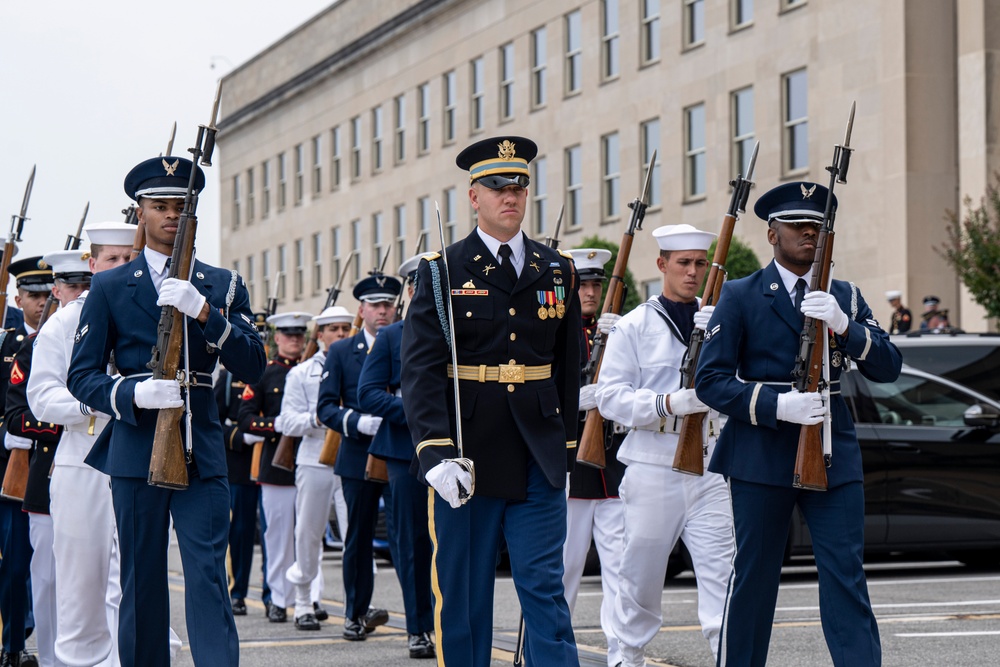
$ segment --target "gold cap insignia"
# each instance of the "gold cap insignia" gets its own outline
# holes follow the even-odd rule
[[[815,191],[817,186],[814,184],[812,187],[807,189],[804,184],[800,184],[800,188],[804,199],[809,199],[813,195]]]
[[[89,252],[84,252],[83,254],[82,252],[80,259],[83,260],[87,260],[91,257],[91,253]]]
[[[48,264],[43,260],[38,260],[37,264],[37,268],[43,270],[45,270],[49,268]]]
[[[167,176],[173,176],[176,170],[179,165],[179,159],[175,159],[174,163],[168,163],[166,159],[162,159],[162,164],[165,169]]]
[[[597,253],[596,251],[592,251],[587,255],[587,259],[592,259],[596,257]]]
[[[476,287],[471,279],[464,284],[463,283],[463,288],[468,289],[476,289]]]
[[[504,140],[502,143],[498,144],[498,157],[501,159],[508,160],[516,156],[515,145],[508,140]]]

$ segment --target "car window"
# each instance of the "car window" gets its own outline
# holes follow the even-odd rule
[[[879,422],[883,424],[915,426],[964,426],[963,415],[967,408],[976,403],[975,398],[961,391],[931,379],[904,373],[893,383],[867,383],[867,388],[876,409]],[[870,419],[877,417],[868,410]]]
[[[959,345],[921,345],[921,339],[907,339],[898,342],[905,364],[936,375],[943,376],[996,400],[1000,400],[1000,345],[993,344]]]

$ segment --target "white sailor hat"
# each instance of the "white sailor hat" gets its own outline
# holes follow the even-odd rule
[[[423,252],[409,258],[401,264],[398,271],[398,275],[405,280],[414,280],[421,258],[428,257],[438,254],[433,252]]]
[[[689,224],[681,224],[677,225],[667,225],[656,228],[652,231],[652,235],[656,240],[661,250],[670,251],[693,250],[708,250],[716,236],[716,234],[699,230]]]
[[[137,226],[118,221],[113,222],[97,222],[85,224],[84,230],[87,234],[91,244],[115,246],[133,246]]]
[[[902,292],[898,290],[889,290],[885,292],[885,296],[888,301],[891,301],[897,299],[901,299],[902,295]]]
[[[354,316],[345,308],[341,306],[331,306],[323,311],[311,319],[319,326],[323,326],[332,323],[353,323]]]
[[[610,259],[612,255],[610,250],[595,248],[579,248],[567,250],[573,259],[577,272],[580,281],[601,280],[605,279],[605,265]]]
[[[273,325],[277,331],[290,335],[301,334],[305,334],[308,324],[312,319],[312,315],[309,313],[297,311],[283,313],[272,315],[267,318],[267,323]]]
[[[92,274],[89,267],[90,253],[80,249],[53,252],[45,255],[42,260],[51,267],[55,279],[65,283],[74,284],[86,284],[90,282]]]

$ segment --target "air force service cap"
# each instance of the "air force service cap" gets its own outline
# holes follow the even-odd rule
[[[347,309],[341,306],[332,306],[325,309],[318,315],[311,319],[319,326],[324,326],[333,323],[353,323],[354,317]]]
[[[822,185],[806,182],[791,182],[776,187],[761,195],[756,202],[753,210],[758,217],[768,222],[799,223],[804,222],[817,224],[822,222],[829,193],[828,189]],[[837,197],[833,195],[833,209],[837,210]]]
[[[50,291],[53,286],[53,276],[51,268],[40,255],[22,259],[10,264],[9,273],[16,278],[17,288],[30,292],[41,292]]]
[[[377,303],[395,300],[401,292],[402,286],[399,280],[393,277],[382,274],[374,274],[357,283],[353,290],[353,295],[356,300],[371,303]]]
[[[605,273],[605,265],[610,259],[612,255],[611,251],[605,249],[587,248],[580,248],[567,250],[572,257],[580,281],[604,280],[606,276]]]
[[[656,240],[660,249],[666,251],[701,250],[707,251],[716,237],[716,234],[699,230],[687,224],[661,226],[653,230],[652,235]]]
[[[136,201],[143,197],[155,199],[170,199],[185,198],[192,168],[197,170],[194,185],[195,194],[201,193],[205,184],[205,175],[201,168],[194,166],[190,160],[182,157],[169,156],[148,159],[135,166],[127,175],[124,182],[124,188],[127,195]]]
[[[90,253],[83,249],[60,251],[49,253],[44,256],[42,261],[51,267],[54,279],[69,284],[89,284],[92,276],[89,266]]]
[[[113,246],[133,246],[137,226],[116,221],[87,223],[84,228],[91,244]]]
[[[306,332],[308,323],[312,320],[312,314],[299,311],[292,311],[294,312],[282,313],[273,315],[267,318],[267,323],[273,325],[277,331],[287,335],[300,335]]]
[[[481,140],[465,148],[456,158],[456,163],[459,168],[470,172],[470,184],[477,181],[491,189],[498,190],[510,185],[528,186],[530,173],[527,164],[537,155],[537,145],[529,139],[516,136],[501,136]]]

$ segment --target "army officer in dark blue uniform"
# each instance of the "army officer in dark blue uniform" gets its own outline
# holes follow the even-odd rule
[[[444,265],[439,257],[420,262],[415,293],[405,320],[402,345],[402,395],[409,428],[416,447],[421,475],[434,489],[429,507],[433,546],[438,663],[455,667],[482,667],[491,663],[495,566],[501,530],[508,546],[513,576],[526,622],[526,663],[554,667],[579,663],[562,581],[562,548],[566,533],[566,474],[576,457],[581,318],[574,267],[568,256],[530,239],[521,231],[529,181],[528,164],[538,149],[526,138],[510,136],[483,140],[463,150],[456,164],[470,173],[469,199],[478,216],[478,225],[468,237],[446,248],[450,285],[443,285]],[[445,308],[448,298],[453,300],[464,452],[457,448],[451,362]],[[473,495],[462,505],[463,490]]]
[[[95,275],[80,318],[66,387],[85,405],[114,418],[87,458],[87,463],[110,476],[121,551],[121,599],[118,649],[123,667],[168,667],[169,602],[167,584],[168,523],[171,516],[178,536],[185,577],[187,629],[195,665],[238,665],[239,644],[228,591],[225,559],[228,541],[230,502],[223,431],[212,391],[212,371],[220,359],[238,381],[257,383],[265,367],[265,351],[254,327],[246,287],[237,274],[195,260],[190,281],[168,278],[168,265],[191,169],[198,169],[196,188],[204,187],[204,174],[186,158],[153,158],[137,165],[125,178],[125,190],[138,204],[137,214],[146,231],[146,248],[134,261]],[[188,489],[176,491],[146,484],[158,409],[188,406],[192,416]],[[156,339],[161,306],[172,306],[186,319],[189,357],[181,362],[191,377],[187,403],[177,379],[153,380],[146,365]],[[108,376],[107,367],[112,352],[120,377]]]
[[[878,324],[859,290],[850,282],[834,280],[829,291],[808,292],[818,234],[829,192],[822,185],[794,182],[770,190],[757,201],[754,212],[768,223],[767,239],[773,247],[774,261],[750,276],[726,283],[710,322],[696,377],[696,394],[705,403],[729,416],[708,468],[729,478],[735,527],[736,552],[719,647],[718,665],[762,665],[766,662],[780,574],[792,510],[798,505],[810,529],[819,577],[822,626],[834,665],[856,667],[881,664],[880,642],[862,567],[864,512],[862,456],[848,407],[840,394],[839,375],[849,368],[878,383],[896,380],[901,366],[901,355]],[[804,315],[825,322],[829,332],[830,405],[825,406],[820,394],[792,390],[793,372]],[[827,470],[829,491],[821,492],[792,488],[793,470],[801,425],[821,423],[828,412],[832,421],[832,458]]]

